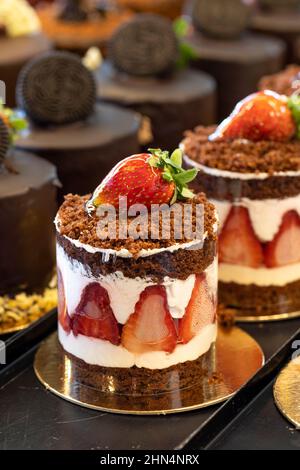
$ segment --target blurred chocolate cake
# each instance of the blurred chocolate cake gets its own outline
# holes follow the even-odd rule
[[[10,106],[15,106],[15,88],[18,75],[24,64],[38,54],[48,51],[51,47],[51,43],[46,37],[41,34],[39,20],[33,8],[28,4],[26,0],[1,0],[0,5],[0,78],[6,85],[6,104]]]
[[[220,121],[229,114],[237,100],[256,90],[258,80],[264,75],[276,72],[283,66],[284,45],[280,40],[246,32],[251,18],[251,2],[242,0],[198,0],[193,0],[191,12],[191,25],[186,40],[196,51],[199,58],[192,63],[198,69],[206,71],[216,79],[218,86],[218,95],[219,101],[218,117]]]
[[[56,186],[57,180],[55,167],[47,161],[43,160],[32,154],[17,150],[12,144],[17,132],[24,128],[26,122],[18,114],[7,108],[0,107],[0,217],[1,221],[0,228],[1,249],[0,254],[0,295],[8,294],[12,295],[20,291],[37,292],[47,285],[53,273],[55,257],[54,240],[54,234],[52,228],[52,222],[56,209]]]
[[[251,26],[253,30],[278,38],[284,41],[286,46],[286,63],[290,63],[300,59],[297,53],[297,41],[300,35],[300,0],[258,0],[258,6],[252,19]]]
[[[62,186],[59,192],[60,198],[64,194],[71,192],[84,194],[97,184],[99,177],[104,176],[124,155],[136,153],[139,147],[138,138],[140,119],[137,114],[106,104],[96,104],[96,85],[92,74],[82,63],[79,57],[71,53],[65,52],[53,52],[41,56],[24,67],[19,77],[17,87],[17,101],[20,108],[24,110],[30,122],[29,130],[18,140],[17,144],[20,149],[33,151],[56,165]]]
[[[111,39],[108,54],[108,60],[105,60],[97,74],[98,84],[98,98],[103,102],[114,103],[139,112],[143,116],[144,132],[142,144],[163,147],[176,147],[186,127],[193,127],[197,123],[208,124],[215,121],[215,81],[205,73],[178,67],[180,56],[180,45],[169,20],[159,15],[145,13],[137,15],[131,20],[122,25]]]

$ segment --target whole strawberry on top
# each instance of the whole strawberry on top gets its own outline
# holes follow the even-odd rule
[[[87,206],[88,210],[92,210],[103,204],[111,204],[118,209],[120,197],[127,197],[127,202],[128,206],[135,204],[144,204],[148,209],[153,204],[172,204],[178,200],[182,200],[193,197],[193,192],[186,186],[197,176],[197,169],[184,170],[182,167],[182,153],[180,149],[176,149],[169,157],[169,152],[158,149],[149,149],[149,153],[144,153],[133,155],[121,161],[114,167],[103,181],[97,188]]]
[[[268,90],[265,90],[248,96],[237,104],[230,116],[219,125],[214,133],[210,136],[210,140],[223,140],[246,139],[255,142],[265,140],[282,142],[286,142],[295,136],[299,134],[300,116],[300,101],[298,96],[287,97]]]

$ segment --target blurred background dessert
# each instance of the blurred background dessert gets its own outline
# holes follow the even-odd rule
[[[185,0],[116,0],[117,4],[130,9],[137,13],[154,13],[163,15],[168,17],[172,19],[179,17],[183,10],[185,4]]]
[[[283,42],[279,39],[256,34],[247,31],[251,18],[253,2],[241,0],[191,0],[190,17],[191,27],[185,40],[195,49],[199,58],[193,61],[192,65],[212,75],[216,80],[218,85],[218,119],[222,119],[229,114],[237,100],[256,90],[257,83],[261,76],[279,71],[283,64],[285,48]]]
[[[51,43],[41,32],[40,22],[36,13],[26,0],[6,0],[0,2],[0,78],[6,85],[6,104],[10,106],[15,106],[15,88],[18,74],[26,62],[35,56],[50,49]]]
[[[251,21],[251,28],[255,31],[270,35],[270,36],[279,38],[285,42],[286,48],[285,63],[290,63],[300,58],[297,52],[297,43],[300,33],[300,0],[257,0],[257,7]]]
[[[44,288],[50,280],[53,274],[55,255],[54,236],[52,222],[56,209],[56,195],[57,179],[55,166],[33,154],[17,150],[14,144],[18,133],[27,125],[24,119],[10,109],[0,106],[0,149],[1,153],[0,162],[0,216],[1,220],[0,229],[1,246],[0,257],[0,295],[7,294],[11,295],[20,291],[35,292]]]
[[[105,50],[107,42],[115,30],[121,23],[132,15],[132,11],[119,8],[114,2],[91,0],[58,0],[50,4],[39,4],[37,10],[40,21],[44,32],[53,42],[58,49],[70,50],[81,54],[85,53],[88,48],[92,46],[96,46]]]
[[[283,70],[277,73],[262,77],[258,85],[258,90],[271,90],[275,91],[280,94],[284,94],[289,96],[298,91],[300,87],[300,66],[293,64],[288,66]]]
[[[128,110],[124,110],[112,105],[100,103],[96,104],[96,85],[92,74],[82,63],[79,57],[72,53],[56,51],[42,56],[26,65],[19,76],[17,88],[17,101],[20,108],[24,110],[30,122],[27,132],[21,136],[17,143],[18,148],[33,151],[56,165],[62,186],[59,191],[60,197],[72,191],[81,194],[85,194],[97,183],[99,176],[103,176],[122,158],[122,154],[133,153],[137,152],[139,148],[138,139],[140,120],[139,116]]]
[[[200,122],[206,125],[215,122],[216,87],[214,79],[205,73],[190,69],[180,62],[180,44],[169,20],[159,15],[149,14],[139,14],[121,26],[111,39],[108,56],[97,73],[97,79],[99,83],[98,96],[101,102],[114,103],[139,112],[143,117],[144,126],[146,130],[143,141],[143,145],[154,145],[158,147],[177,146],[181,138],[182,133],[187,126],[193,126]]]

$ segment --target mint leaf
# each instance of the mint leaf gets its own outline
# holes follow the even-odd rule
[[[182,167],[182,151],[180,149],[176,149],[171,155],[170,159],[172,163],[176,165],[176,167]]]
[[[297,139],[300,139],[300,96],[298,95],[292,95],[292,96],[288,98],[288,107],[291,111],[295,122],[297,127],[296,134]]]

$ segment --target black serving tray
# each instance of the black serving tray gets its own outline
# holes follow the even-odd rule
[[[240,419],[253,401],[259,397],[288,359],[292,340],[299,336],[300,320],[292,320],[279,323],[247,324],[240,325],[255,337],[260,343],[265,352],[268,361],[258,374],[230,400],[224,404],[187,413],[164,416],[127,416],[110,414],[79,407],[63,400],[44,389],[35,376],[32,365],[35,353],[41,340],[55,329],[56,314],[53,312],[24,331],[15,335],[8,340],[9,358],[8,363],[0,372],[0,450],[11,449],[92,449],[103,450],[126,449],[158,450],[165,449],[198,449],[216,445],[225,429],[230,428],[236,420]],[[249,449],[253,443],[254,436],[249,436]],[[281,418],[282,428],[288,424]],[[274,441],[274,449],[279,444]]]

